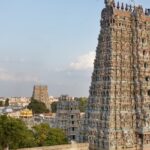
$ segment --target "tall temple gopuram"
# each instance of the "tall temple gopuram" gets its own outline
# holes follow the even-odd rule
[[[48,86],[46,85],[35,85],[33,89],[32,98],[34,99],[42,102],[45,103],[46,107],[50,110],[51,110],[51,102],[49,100],[48,90]]]
[[[92,76],[92,80],[90,88],[90,93],[89,97],[87,114],[88,120],[88,131],[89,149],[92,150],[150,150],[150,9],[144,10],[142,6],[134,6],[117,3],[116,5],[114,0],[105,0],[105,7],[102,11],[100,25],[101,23],[101,29],[98,41],[98,45],[96,51],[96,56],[94,64],[94,70]]]

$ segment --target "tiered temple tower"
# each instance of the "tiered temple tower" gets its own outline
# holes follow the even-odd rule
[[[90,145],[88,149],[93,150],[150,150],[150,9],[143,10],[142,6],[134,6],[117,3],[116,5],[114,0],[105,0],[105,7],[102,11],[100,25],[101,23],[101,29],[98,41],[98,45],[96,51],[96,56],[94,64],[94,70],[92,75],[92,79],[88,104],[88,109],[87,113],[88,119],[88,127],[89,135],[88,137]]]
[[[75,101],[73,97],[69,97],[68,95],[62,95],[59,99],[59,100],[57,104],[56,121],[56,127],[59,128],[63,129],[69,140],[73,140],[79,142],[80,120],[80,114],[79,105],[77,101]]]
[[[46,107],[50,110],[51,110],[51,105],[49,99],[48,90],[48,86],[44,85],[35,85],[33,89],[33,90],[32,98],[34,99],[42,102],[45,103]]]

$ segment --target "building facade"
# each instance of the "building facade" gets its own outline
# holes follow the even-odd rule
[[[33,98],[34,99],[42,102],[45,103],[46,107],[50,110],[51,110],[51,104],[49,100],[48,90],[48,86],[44,85],[35,85],[33,89],[32,99]]]
[[[116,5],[114,0],[105,0],[105,7],[102,11],[100,25],[101,23],[101,29],[98,41],[98,45],[96,51],[96,56],[94,64],[94,70],[92,76],[92,80],[90,88],[90,93],[88,103],[88,109],[87,114],[88,118],[89,148],[91,150],[150,150],[150,10],[148,9],[144,10],[142,6],[131,6],[117,3]]]
[[[8,98],[9,100],[9,106],[17,106],[24,107],[28,106],[30,102],[30,98],[28,97],[12,97]]]
[[[59,128],[63,129],[67,136],[69,140],[73,140],[78,142],[79,140],[79,136],[80,120],[80,113],[79,109],[78,102],[73,99],[73,98],[66,95],[62,95],[59,99],[58,103],[57,104],[56,121],[56,127]]]
[[[88,135],[88,131],[87,133],[88,128],[88,124],[86,115],[88,114],[85,113],[80,113],[80,123],[79,136],[79,142],[82,143],[87,143],[88,141],[88,137],[87,139]]]

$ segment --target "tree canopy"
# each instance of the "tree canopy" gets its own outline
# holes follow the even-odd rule
[[[75,98],[75,100],[79,102],[79,108],[80,112],[85,112],[87,105],[87,98],[85,97],[81,97],[79,98]]]
[[[39,101],[34,99],[31,99],[31,101],[28,106],[28,109],[32,109],[33,113],[35,114],[46,113],[50,111],[46,108],[46,107],[45,103]]]
[[[9,100],[8,97],[5,101],[5,106],[9,106]]]
[[[56,113],[57,109],[57,103],[59,102],[53,102],[51,105],[51,107],[52,113]]]
[[[0,101],[0,107],[1,107],[5,106],[3,105],[3,101]]]
[[[14,147],[12,148],[18,147],[18,145],[19,143],[24,141],[25,138],[26,140],[28,130],[25,124],[21,120],[9,117],[8,117],[4,115],[5,116],[0,116],[0,144],[2,149],[9,147]]]
[[[37,125],[33,127],[36,141],[38,146],[49,146],[56,145],[67,144],[68,142],[67,138],[66,138],[65,134],[62,129],[52,128],[50,128],[48,124],[39,124],[41,125]]]
[[[9,117],[5,116],[0,116],[0,150],[3,150],[10,147],[11,149],[24,148],[34,147],[43,146],[49,146],[54,145],[67,144],[68,142],[68,141],[62,129],[50,128],[48,124],[45,124],[35,125],[31,130],[27,128],[27,127],[23,121],[22,120]]]

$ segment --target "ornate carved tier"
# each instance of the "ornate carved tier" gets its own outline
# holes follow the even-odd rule
[[[117,6],[113,0],[105,0],[105,7],[102,11],[101,18],[101,29],[98,41],[98,45],[96,51],[96,56],[94,64],[94,70],[92,75],[92,79],[88,103],[88,112],[87,110],[88,122],[89,141],[90,145],[88,149],[93,150],[150,150],[150,16],[143,10],[142,6],[134,6],[118,3]]]

